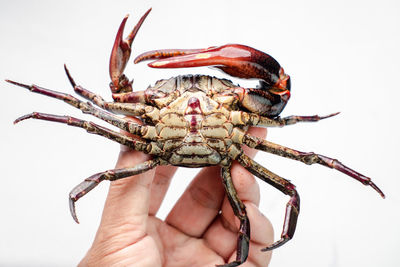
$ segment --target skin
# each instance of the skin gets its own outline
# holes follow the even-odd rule
[[[231,207],[225,195],[220,175],[220,166],[203,168],[187,188],[164,221],[155,216],[168,189],[171,180],[177,168],[172,166],[160,166],[155,169],[139,175],[111,182],[100,225],[93,244],[78,266],[147,266],[151,267],[162,266],[186,267],[191,266],[213,266],[233,261],[236,256],[237,232],[239,225],[239,221],[234,215]],[[251,236],[249,256],[247,260],[242,266],[268,266],[272,253],[259,251],[273,242],[273,229],[271,223],[258,209],[260,198],[259,187],[254,177],[238,164],[234,163],[232,171],[233,181],[238,193],[239,198],[244,202],[249,217],[251,229]],[[148,155],[122,147],[116,166],[118,168],[131,166],[149,159]],[[266,129],[252,128],[249,133],[265,139]],[[256,150],[244,148],[246,154],[252,157],[256,154]]]

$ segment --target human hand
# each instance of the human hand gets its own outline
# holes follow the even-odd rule
[[[111,182],[100,225],[93,244],[78,266],[148,266],[152,267],[163,266],[183,267],[192,266],[205,266],[209,267],[234,261],[236,256],[236,251],[239,221],[234,215],[230,204],[225,195],[219,167],[203,168],[187,188],[164,221],[155,216],[163,200],[176,169],[172,166],[161,166],[139,175]],[[273,242],[273,230],[269,221],[258,209],[260,198],[259,187],[253,176],[238,164],[234,163],[232,169],[232,177],[239,197],[245,204],[251,227],[251,236],[248,260],[242,266],[268,266],[272,253],[259,251]],[[130,167],[149,159],[149,155],[122,147],[116,167],[119,168]],[[250,128],[251,134],[264,138],[267,130],[258,128]],[[244,148],[246,154],[253,157],[257,151],[248,148]]]

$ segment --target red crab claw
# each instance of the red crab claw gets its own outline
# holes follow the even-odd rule
[[[109,67],[109,71],[111,80],[110,87],[113,93],[128,92],[132,91],[132,83],[123,73],[127,63],[130,57],[131,51],[131,46],[134,39],[137,33],[145,19],[151,10],[151,7],[141,18],[137,24],[126,38],[127,39],[123,39],[123,34],[128,15],[124,17],[122,21],[118,30],[112,50]]]
[[[204,49],[194,49],[184,50],[174,49],[150,51],[140,55],[135,59],[135,63],[146,60],[153,59],[159,59],[147,65],[154,68],[178,68],[208,66],[214,66],[232,76],[249,79],[257,79],[261,80],[260,87],[253,89],[249,89],[245,94],[246,99],[242,104],[251,110],[255,109],[260,111],[260,107],[264,109],[260,113],[269,116],[277,116],[282,110],[286,104],[290,96],[290,76],[286,74],[278,62],[271,56],[263,52],[244,45],[234,44],[230,44],[217,47],[211,47]]]

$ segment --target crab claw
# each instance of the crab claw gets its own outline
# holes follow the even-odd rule
[[[289,76],[285,74],[279,63],[271,56],[263,52],[247,46],[238,44],[228,44],[217,47],[211,47],[204,49],[174,49],[150,51],[140,55],[135,59],[135,63],[145,60],[154,59],[159,59],[147,65],[154,68],[180,68],[189,67],[214,66],[220,69],[229,75],[241,78],[252,79],[252,78],[259,79],[274,88],[274,93],[282,95],[282,91],[290,90],[290,80]]]
[[[123,39],[123,34],[128,15],[124,17],[122,21],[118,30],[112,50],[109,67],[109,71],[111,80],[110,87],[113,93],[128,92],[132,91],[131,82],[123,73],[127,63],[130,57],[131,51],[131,46],[134,39],[137,33],[145,19],[151,10],[151,7],[141,18],[137,24],[126,38],[127,39]]]
[[[211,48],[210,46],[210,48],[200,49],[168,49],[154,50],[146,52],[141,54],[135,58],[134,63],[136,64],[142,61],[154,59],[161,59],[179,56],[198,53],[203,52]]]
[[[241,101],[242,106],[251,111],[264,116],[273,117],[278,116],[285,106],[290,97],[290,91],[291,85],[290,80],[290,76],[286,74],[278,62],[271,56],[263,52],[247,46],[238,44],[229,44],[217,47],[211,47],[204,49],[174,49],[150,51],[140,55],[135,59],[135,63],[146,60],[157,59],[147,65],[154,68],[178,68],[208,66],[213,66],[232,76],[248,79],[260,79],[260,86],[256,88],[251,88],[242,90]]]

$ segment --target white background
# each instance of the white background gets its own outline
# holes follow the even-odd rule
[[[229,43],[246,44],[273,55],[292,77],[292,98],[282,115],[300,114],[304,115],[325,114],[341,111],[341,115],[322,122],[269,130],[268,140],[304,151],[313,151],[339,159],[346,164],[373,178],[388,196],[384,201],[372,190],[338,172],[319,166],[311,166],[259,152],[256,159],[265,166],[296,184],[301,197],[301,213],[294,239],[274,252],[271,266],[400,266],[399,189],[399,133],[400,5],[396,0],[366,1],[114,1],[0,1],[0,78],[41,85],[56,90],[72,92],[62,69],[66,62],[77,82],[110,100],[108,69],[109,56],[118,25],[127,13],[131,14],[126,27],[131,28],[149,7],[154,7],[135,40],[133,57],[144,51],[163,48],[198,48]],[[75,224],[69,214],[67,197],[71,188],[93,173],[113,168],[119,148],[118,144],[86,133],[82,130],[55,123],[30,120],[13,127],[12,121],[19,116],[34,111],[89,118],[60,101],[32,93],[1,81],[0,120],[1,178],[0,197],[0,266],[69,266],[77,264],[91,244],[98,225],[108,186],[106,181],[77,204],[81,225]],[[132,59],[125,73],[135,80],[134,87],[141,91],[158,79],[186,73],[204,73],[225,77],[222,73],[208,68],[165,71],[149,69],[145,64],[134,65]],[[277,239],[280,235],[287,197],[265,183],[260,183],[262,192],[261,209],[273,222]],[[159,214],[164,218],[197,170],[181,169],[174,180]]]

